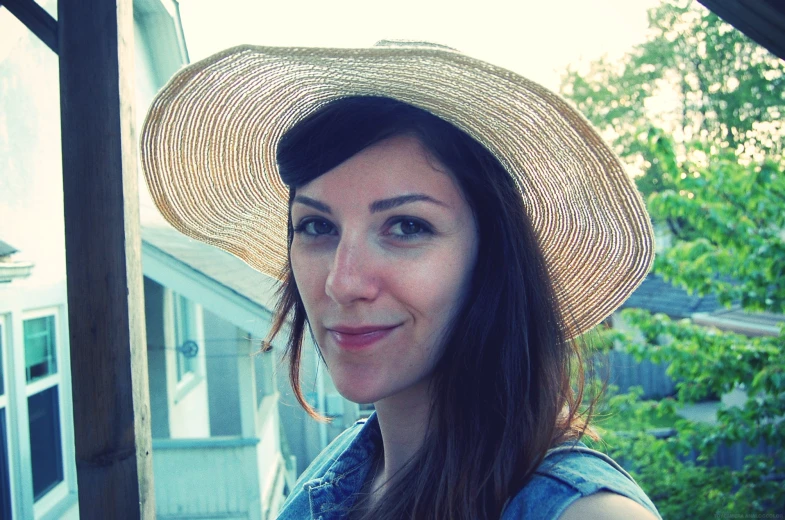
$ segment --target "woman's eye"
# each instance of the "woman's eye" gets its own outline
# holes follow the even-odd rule
[[[301,222],[295,229],[295,233],[303,233],[312,236],[317,236],[334,234],[334,226],[329,222],[323,219],[310,219]]]
[[[407,218],[403,218],[393,223],[389,232],[392,235],[402,238],[412,238],[416,236],[431,233],[431,228],[426,224],[417,219]]]

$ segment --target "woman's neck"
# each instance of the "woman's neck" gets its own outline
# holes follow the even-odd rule
[[[378,470],[371,484],[373,493],[380,496],[395,479],[423,445],[427,432],[430,416],[431,403],[428,390],[430,378],[417,384],[400,393],[375,403],[375,407],[382,438],[383,450],[381,459],[378,464]]]

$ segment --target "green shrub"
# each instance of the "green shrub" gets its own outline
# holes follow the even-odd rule
[[[634,388],[627,394],[618,394],[613,387],[608,388],[599,408],[594,424],[601,436],[601,441],[586,441],[594,448],[607,453],[625,466],[657,505],[664,519],[712,518],[719,514],[763,514],[785,511],[785,422],[785,389],[783,336],[751,338],[699,327],[684,321],[676,322],[662,315],[651,315],[638,309],[623,312],[625,319],[644,333],[645,343],[636,343],[617,334],[618,348],[624,348],[638,359],[669,363],[668,373],[677,383],[677,396],[657,401],[643,400],[641,388]],[[719,406],[716,424],[707,424],[684,419],[677,414],[681,406],[697,402],[710,393],[722,394],[738,387],[744,388],[749,396],[742,407]],[[719,447],[741,442],[756,446],[762,441],[774,449],[774,456],[755,455],[747,456],[742,467],[736,470],[711,463]]]

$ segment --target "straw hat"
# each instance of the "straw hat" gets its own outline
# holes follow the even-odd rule
[[[643,201],[618,159],[583,116],[554,93],[514,73],[441,46],[391,43],[363,49],[290,48],[238,46],[181,69],[155,97],[141,132],[141,162],[154,201],[165,218],[184,234],[229,251],[266,275],[279,277],[287,257],[288,189],[279,178],[276,162],[277,142],[286,131],[330,101],[349,96],[379,96],[393,98],[431,112],[468,133],[496,156],[518,185],[555,286],[557,301],[567,321],[567,334],[574,337],[599,323],[624,301],[646,276],[653,258],[652,229]]]

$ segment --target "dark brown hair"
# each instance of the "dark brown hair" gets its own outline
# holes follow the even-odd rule
[[[457,182],[475,217],[479,238],[478,256],[466,298],[446,336],[444,354],[435,367],[431,390],[433,398],[429,429],[424,445],[371,511],[361,511],[367,519],[498,519],[506,501],[526,484],[550,447],[560,442],[580,437],[587,427],[578,410],[584,388],[579,350],[564,335],[564,318],[556,304],[554,288],[516,184],[494,156],[462,130],[425,111],[387,98],[355,97],[332,102],[288,132],[278,145],[278,161],[281,177],[290,188],[290,205],[297,188],[313,180],[372,144],[396,135],[414,135]],[[299,366],[307,316],[289,263],[282,274],[284,280],[269,340],[291,319],[291,331],[286,350],[290,363],[290,380],[298,401],[312,416],[319,416],[306,402],[299,387]],[[289,218],[289,246],[294,232]]]

